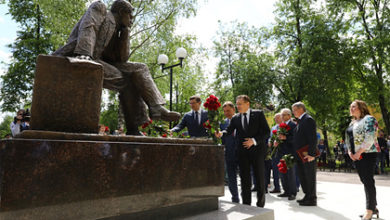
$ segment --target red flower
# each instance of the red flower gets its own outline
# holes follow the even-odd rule
[[[282,124],[279,124],[279,127],[282,129],[284,129],[288,131],[292,128],[291,127],[284,123],[280,123]]]
[[[109,127],[107,125],[105,128],[105,132],[109,132]]]
[[[146,132],[142,132],[144,136],[147,136],[147,133]]]
[[[203,127],[207,129],[211,129],[211,125],[208,119],[204,124],[203,122]]]
[[[359,160],[363,159],[362,155],[360,155]]]
[[[153,123],[153,120],[149,119],[149,121],[144,123],[142,126],[142,129],[144,129],[149,126],[149,125]]]
[[[277,130],[273,130],[272,132],[275,136],[277,134]]]
[[[213,111],[217,111],[220,106],[221,108],[221,105],[217,97],[213,95],[210,95],[206,100],[205,104],[204,102],[204,107],[208,109],[209,110]]]
[[[164,133],[162,136],[163,138],[167,138],[167,134]]]
[[[287,165],[285,161],[286,160],[281,159],[279,164],[277,165],[278,167],[279,172],[284,174],[287,173]]]

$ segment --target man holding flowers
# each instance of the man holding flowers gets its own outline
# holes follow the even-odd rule
[[[269,192],[271,193],[280,193],[279,172],[278,166],[277,166],[280,161],[281,158],[275,153],[273,154],[271,154],[272,162],[272,169],[273,179],[274,189]],[[276,124],[276,125],[273,126],[271,130],[271,137],[268,144],[270,144],[269,145],[271,152],[274,150],[273,143],[274,145],[274,140],[276,140],[277,136],[277,132],[279,128],[279,124],[283,123],[282,122],[282,118],[281,113],[276,113],[274,116],[274,120]]]
[[[286,155],[291,156],[295,156],[295,151],[293,143],[293,135],[294,137],[293,131],[296,125],[291,119],[292,114],[290,109],[284,107],[281,112],[283,123],[279,124],[279,130],[278,139],[282,140],[278,147],[277,158],[281,158]],[[288,200],[295,200],[297,192],[296,179],[294,165],[286,170],[286,172],[281,172],[281,176],[282,184],[284,191],[284,193],[278,195],[278,197],[288,197]]]

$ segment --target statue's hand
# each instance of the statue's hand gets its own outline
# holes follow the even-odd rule
[[[127,39],[127,38],[129,34],[129,28],[124,26],[120,28],[118,33],[118,37],[120,37],[122,39]]]
[[[90,56],[86,55],[78,55],[74,58],[78,59],[85,60],[92,60]]]

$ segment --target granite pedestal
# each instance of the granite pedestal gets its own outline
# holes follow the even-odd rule
[[[101,64],[92,61],[75,59],[75,58],[44,55],[39,55],[37,59],[37,63],[34,80],[32,107],[31,108],[31,129],[36,130],[89,133],[97,133],[100,114],[101,95],[103,87],[103,68]]]
[[[224,195],[224,165],[223,146],[214,146],[210,140],[202,139],[171,139],[125,136],[103,136],[83,134],[73,134],[58,132],[31,131],[24,132],[14,139],[0,141],[0,154],[1,184],[0,219],[91,219],[120,218],[124,216],[128,219],[154,219],[168,219],[218,209],[218,197]]]

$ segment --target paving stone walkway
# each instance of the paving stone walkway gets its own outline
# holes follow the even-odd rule
[[[315,207],[300,207],[296,201],[288,201],[287,198],[280,198],[275,194],[267,194],[265,208],[269,208],[274,210],[275,220],[357,220],[361,218],[357,217],[365,211],[365,197],[363,185],[360,182],[358,175],[355,173],[331,172],[325,172],[319,171],[317,174],[317,187],[318,205]],[[376,175],[377,197],[380,219],[390,220],[390,175]],[[225,187],[225,196],[219,200],[230,201],[231,196],[227,187]],[[256,194],[252,192],[252,203],[255,204],[256,200]],[[297,196],[298,200],[304,196],[301,189]]]

